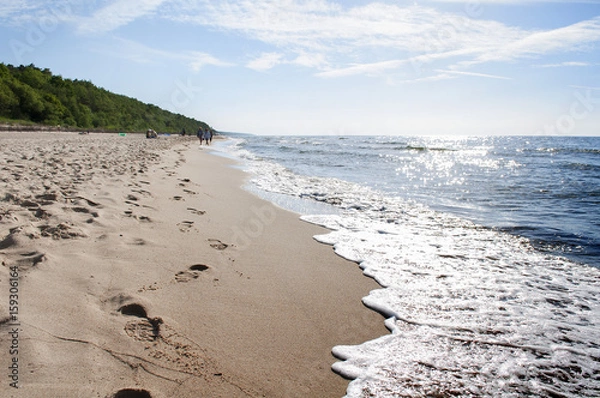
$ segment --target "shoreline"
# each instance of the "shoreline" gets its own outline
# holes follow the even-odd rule
[[[11,265],[19,270],[19,389],[9,389],[14,397],[71,396],[112,396],[127,389],[147,391],[152,397],[241,396],[294,397],[315,396],[342,397],[349,382],[331,371],[333,346],[359,344],[387,333],[380,315],[362,305],[361,298],[380,285],[363,275],[359,266],[336,255],[331,247],[316,242],[312,237],[328,230],[300,220],[298,215],[284,210],[242,189],[245,173],[231,166],[234,162],[199,148],[195,137],[148,140],[142,137],[116,137],[105,134],[63,136],[41,142],[34,132],[31,141],[8,145],[0,132],[7,166],[0,224],[1,292],[7,299]],[[0,318],[9,319],[0,325],[0,361],[9,366],[10,315],[4,299],[0,306]]]

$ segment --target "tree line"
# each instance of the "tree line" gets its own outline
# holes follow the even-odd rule
[[[173,113],[129,97],[112,93],[87,81],[66,79],[54,74],[48,69],[41,69],[31,64],[27,66],[21,65],[17,67],[0,63],[0,122],[30,123],[49,126],[60,126],[65,128],[141,132],[151,128],[159,132],[179,132],[183,129],[192,134],[200,127],[210,129],[206,123],[178,114]]]

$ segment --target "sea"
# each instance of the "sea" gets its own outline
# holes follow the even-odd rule
[[[600,137],[517,136],[459,137],[345,136],[267,136],[227,133],[228,139],[215,146],[220,153],[237,159],[250,176],[246,189],[298,214],[302,220],[326,227],[330,232],[314,237],[317,241],[333,246],[337,254],[358,264],[366,276],[375,279],[381,286],[362,299],[366,306],[382,314],[389,334],[355,346],[333,346],[332,354],[338,359],[332,369],[350,380],[346,397],[600,397]]]

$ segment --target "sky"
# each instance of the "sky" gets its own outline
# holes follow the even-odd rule
[[[600,135],[600,0],[420,0],[405,1],[337,0],[69,0],[0,0],[0,62],[15,65],[35,64],[65,78],[87,80],[103,88],[207,122],[218,131],[265,134],[492,135]]]

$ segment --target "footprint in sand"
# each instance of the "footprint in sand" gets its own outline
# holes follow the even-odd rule
[[[190,207],[188,207],[187,210],[194,214],[199,215],[204,215],[206,212],[202,210],[198,210],[194,208]]]
[[[225,250],[229,245],[224,243],[217,239],[208,239],[209,242],[211,247],[218,250]]]
[[[128,194],[125,201],[126,204],[138,207],[140,205],[137,203],[139,200],[140,199],[136,196],[132,194]]]
[[[124,211],[125,216],[127,217],[131,217],[139,221],[146,222],[152,222],[152,221],[149,216],[137,215],[132,212],[134,211],[128,210],[126,211]]]
[[[36,199],[38,199],[40,205],[48,205],[52,204],[58,200],[58,194],[56,193],[46,193],[42,194],[36,195]]]
[[[150,191],[144,190],[140,188],[141,189],[132,189],[132,192],[140,194],[143,196],[148,197],[152,197],[152,195]]]
[[[161,289],[161,286],[156,282],[154,282],[147,286],[145,285],[138,289],[138,293],[141,293],[147,291],[153,291]]]
[[[152,398],[152,395],[146,390],[142,389],[126,388],[127,389],[122,389],[113,394],[112,394],[107,398]]]
[[[134,246],[144,246],[148,244],[148,241],[145,240],[141,238],[133,238],[126,241],[126,244]]]
[[[178,225],[180,231],[183,232],[190,232],[191,228],[192,229],[194,222],[195,221],[183,221],[177,224],[177,227]]]
[[[160,336],[161,325],[163,324],[163,320],[159,316],[154,318],[142,318],[138,320],[129,321],[125,326],[125,331],[127,335],[137,341],[142,341],[151,342],[157,340]]]
[[[70,223],[64,222],[55,226],[49,225],[42,225],[38,227],[43,237],[51,237],[55,240],[68,239],[73,239],[81,237],[87,237],[87,235],[81,230]]]
[[[104,207],[100,205],[100,203],[94,201],[81,196],[73,196],[69,197],[66,197],[72,204],[77,205],[83,201],[86,202],[88,206],[101,208]]]
[[[186,283],[194,279],[199,278],[201,272],[203,272],[209,269],[208,265],[200,264],[196,264],[189,267],[188,270],[178,272],[175,276],[176,282],[182,283]]]
[[[147,312],[144,306],[140,304],[136,303],[129,303],[131,304],[126,304],[120,307],[118,310],[121,314],[135,316],[141,318],[147,318]]]
[[[117,311],[123,315],[139,318],[128,322],[125,326],[125,331],[128,336],[139,341],[155,341],[160,335],[160,329],[163,322],[162,318],[158,317],[150,318],[146,309],[145,306],[136,302],[132,302],[132,298],[127,296],[118,296],[112,300],[116,299],[124,301],[123,305],[120,306]]]
[[[17,259],[17,263],[23,267],[33,267],[46,259],[45,253],[40,252],[36,251],[32,251],[34,252],[21,253],[19,259]]]
[[[159,317],[149,317],[145,306],[136,301],[133,297],[122,294],[115,296],[109,300],[113,305],[120,303],[118,310],[122,315],[134,318],[125,325],[125,333],[131,338],[145,345],[145,355],[161,368],[196,376],[201,376],[208,373],[216,374],[217,370],[209,361],[205,352],[194,342],[179,332]],[[112,395],[118,397],[135,397],[138,395]],[[199,264],[189,268],[198,268],[207,267]],[[120,391],[125,394],[126,389]]]
[[[46,220],[47,220],[53,215],[50,213],[43,208],[39,208],[35,211],[34,215],[37,219]]]
[[[74,206],[69,208],[67,207],[63,208],[66,210],[69,210],[78,213],[90,214],[92,213],[91,210],[85,207],[81,206]]]

